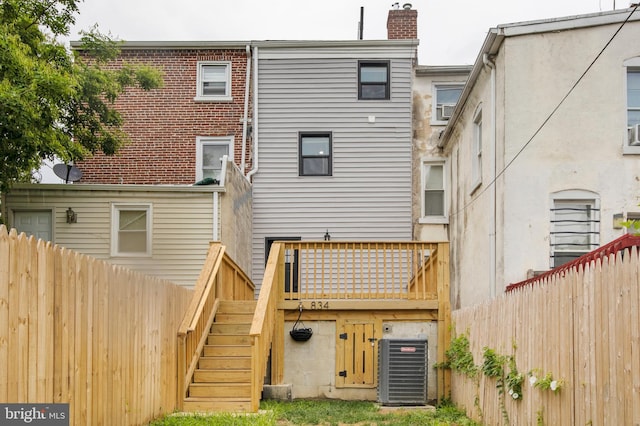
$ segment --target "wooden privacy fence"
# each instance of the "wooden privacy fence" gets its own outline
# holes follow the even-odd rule
[[[12,231],[9,235],[5,226],[0,226],[0,403],[69,403],[70,424],[85,425],[109,424],[118,425],[146,424],[152,419],[175,409],[177,348],[175,335],[191,298],[192,291],[165,281],[121,268]]]
[[[640,263],[637,248],[633,247],[545,278],[541,281],[517,289],[485,304],[453,312],[452,319],[456,336],[467,332],[475,365],[482,365],[484,347],[490,348],[503,355],[515,355],[517,370],[525,375],[522,391],[522,400],[515,400],[507,394],[504,407],[509,419],[509,424],[520,425],[540,424],[540,420],[547,425],[625,425],[640,424],[640,293],[639,289]],[[484,424],[505,424],[495,380],[481,374],[479,384],[455,372],[452,376],[452,399],[457,405],[465,407],[468,414],[479,420],[481,412]],[[527,373],[535,369],[537,378],[548,373],[563,384],[557,392],[530,386]]]

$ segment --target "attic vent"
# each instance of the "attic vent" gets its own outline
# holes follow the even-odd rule
[[[378,402],[387,405],[425,405],[427,398],[427,340],[409,339],[382,339],[379,344],[378,357]]]

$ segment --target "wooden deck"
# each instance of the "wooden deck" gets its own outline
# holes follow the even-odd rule
[[[449,343],[450,314],[448,243],[406,242],[331,242],[285,241],[272,244],[255,310],[249,324],[240,329],[226,329],[240,325],[222,325],[225,317],[219,308],[221,302],[227,300],[247,300],[252,293],[253,284],[229,262],[226,268],[221,268],[223,248],[218,245],[212,248],[196,291],[197,295],[184,321],[179,338],[179,350],[183,357],[179,365],[179,403],[186,409],[215,409],[215,404],[201,402],[208,398],[212,402],[216,395],[205,396],[206,389],[218,389],[214,386],[205,386],[196,384],[209,378],[201,360],[215,320],[218,324],[218,333],[229,333],[251,343],[251,369],[248,373],[250,385],[250,400],[237,407],[237,411],[258,411],[269,356],[271,357],[270,384],[282,384],[284,373],[284,322],[295,319],[302,308],[306,319],[332,319],[367,318],[375,321],[392,313],[395,319],[438,322],[437,362],[442,362]],[[450,378],[446,372],[438,376],[438,398],[449,394]],[[194,389],[200,403],[189,405]],[[249,385],[241,385],[245,391]]]

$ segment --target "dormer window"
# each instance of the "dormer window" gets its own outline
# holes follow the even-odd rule
[[[228,101],[232,100],[231,93],[231,62],[207,62],[198,62],[197,87],[197,94],[194,100],[201,101]]]

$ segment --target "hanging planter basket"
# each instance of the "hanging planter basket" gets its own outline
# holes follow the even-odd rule
[[[301,342],[306,341],[310,339],[313,333],[312,329],[310,328],[300,328],[296,329],[292,329],[290,332],[291,337],[296,341],[300,341]]]
[[[304,323],[300,323],[300,319],[303,309],[301,304],[299,310],[299,315],[291,331],[290,330],[290,335],[293,340],[297,341],[302,342],[306,341],[310,339],[313,333],[312,329],[304,327]],[[298,327],[299,322],[303,327]]]

